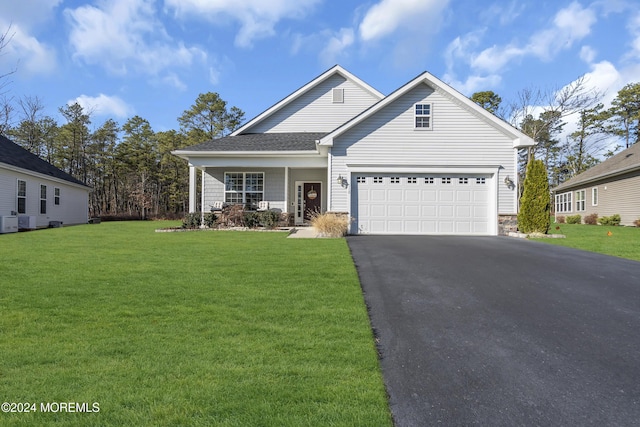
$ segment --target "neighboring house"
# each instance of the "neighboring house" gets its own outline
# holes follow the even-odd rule
[[[19,217],[21,228],[35,228],[48,227],[52,221],[61,222],[65,225],[88,223],[88,194],[91,189],[78,180],[9,140],[5,136],[0,136],[0,217]]]
[[[594,166],[582,173],[561,184],[554,189],[555,199],[555,216],[562,216],[579,214],[583,217],[595,213],[600,217],[620,214],[622,225],[633,225],[634,221],[640,219],[640,144],[634,144],[629,148]]]
[[[349,233],[394,234],[458,234],[495,235],[504,231],[502,225],[513,221],[518,209],[517,190],[517,149],[534,145],[533,140],[426,72],[420,75],[386,97],[341,67],[335,66],[271,107],[226,137],[173,152],[188,161],[190,168],[190,211],[196,210],[196,188],[197,170],[201,171],[202,188],[201,201],[206,211],[214,202],[239,203],[255,207],[258,201],[268,201],[270,207],[293,215],[294,224],[303,224],[313,210],[345,213],[353,219]]]

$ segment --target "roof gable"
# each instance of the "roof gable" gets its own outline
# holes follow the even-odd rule
[[[564,183],[558,186],[553,190],[556,191],[571,188],[584,184],[630,172],[636,170],[640,170],[640,143],[636,143],[627,149],[592,167],[580,174],[575,176]]]
[[[21,147],[5,137],[0,135],[0,162],[18,168],[59,179],[87,187],[86,185],[72,176],[50,164],[36,155]]]
[[[366,93],[375,101],[382,99],[384,95],[340,66],[336,65],[311,81],[246,123],[230,135],[235,136],[248,133],[264,132],[262,130],[255,130],[260,128],[260,124],[275,116],[279,112],[283,111],[297,102],[304,96],[333,78],[340,77]],[[319,131],[314,129],[304,129],[304,131],[311,132]],[[363,109],[372,104],[370,101]],[[362,109],[361,107],[355,114],[359,113]]]
[[[427,72],[424,72],[371,107],[352,119],[328,134],[320,140],[320,145],[332,146],[334,137],[335,138],[367,119],[373,116],[401,97],[413,90],[420,85],[425,84],[486,122],[486,123],[512,138],[514,148],[526,147],[535,145],[535,142],[529,137],[514,127],[484,109],[451,87]]]

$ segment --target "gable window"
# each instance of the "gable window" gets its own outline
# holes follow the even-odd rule
[[[344,89],[342,88],[334,88],[332,91],[332,102],[335,103],[344,103]]]
[[[60,188],[54,188],[54,205],[60,205]]]
[[[22,180],[17,180],[17,212],[20,214],[26,214],[26,181]]]
[[[559,194],[555,196],[556,208],[556,213],[564,213],[571,212],[572,206],[572,192],[565,193]]]
[[[241,204],[250,209],[256,209],[259,202],[264,200],[264,172],[226,172],[224,177],[225,187],[225,202],[232,204]]]
[[[576,192],[576,211],[580,212],[581,211],[585,211],[586,190],[579,190],[577,191]]]
[[[415,128],[426,129],[431,129],[431,104],[415,104]]]
[[[599,188],[596,187],[592,188],[592,206],[598,206],[598,189]]]
[[[46,214],[47,210],[47,189],[46,185],[41,185],[40,188],[40,214]]]

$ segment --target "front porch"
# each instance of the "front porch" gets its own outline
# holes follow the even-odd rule
[[[327,167],[259,167],[206,167],[198,168],[190,165],[190,212],[197,212],[199,207],[205,212],[211,211],[221,204],[226,206],[239,205],[246,210],[258,210],[261,202],[268,202],[266,209],[292,216],[294,225],[301,225],[309,220],[309,212],[326,212],[328,202]],[[198,173],[200,184],[200,190],[198,195]]]

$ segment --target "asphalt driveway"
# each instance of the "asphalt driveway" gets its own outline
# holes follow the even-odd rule
[[[355,236],[347,238],[361,281],[373,328],[378,340],[383,374],[396,426],[456,425],[519,426],[636,425],[640,424],[640,263],[536,242],[499,237],[381,236]]]

